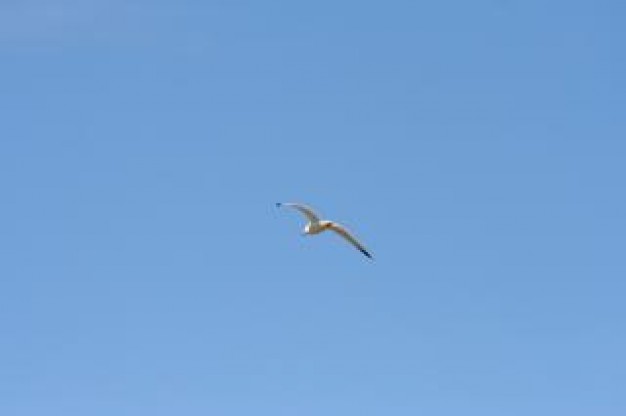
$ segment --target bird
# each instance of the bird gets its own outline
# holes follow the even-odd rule
[[[349,242],[363,254],[370,259],[374,258],[372,256],[367,250],[346,228],[337,222],[325,220],[321,220],[317,214],[309,206],[298,203],[287,202],[285,203],[277,202],[276,206],[280,208],[284,206],[296,209],[306,217],[308,221],[303,230],[303,235],[313,235],[318,234],[324,231],[330,230],[335,232]]]

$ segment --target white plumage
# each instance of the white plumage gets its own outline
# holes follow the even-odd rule
[[[285,206],[294,208],[304,215],[308,221],[304,229],[304,235],[311,235],[318,234],[324,231],[331,230],[338,234],[364,254],[366,256],[371,259],[372,257],[370,253],[365,248],[346,228],[336,222],[325,220],[321,220],[317,214],[309,207],[303,204],[295,203],[276,203],[277,207]]]

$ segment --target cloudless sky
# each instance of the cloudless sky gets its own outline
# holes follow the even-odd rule
[[[626,415],[626,25],[624,1],[531,0],[425,1],[269,1],[25,0],[0,3],[0,414],[15,416],[56,415],[437,415]],[[301,238],[304,221],[295,211],[275,209],[276,201],[304,201],[354,231],[375,255],[373,263],[333,234]]]

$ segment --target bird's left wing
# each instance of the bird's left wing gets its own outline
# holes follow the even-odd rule
[[[281,202],[275,204],[278,207],[284,206],[291,207],[297,210],[307,217],[308,220],[315,223],[320,221],[319,217],[313,210],[313,209],[303,204],[297,203],[279,203]]]
[[[341,225],[334,222],[330,224],[329,229],[334,231],[356,247],[360,251],[366,256],[372,260],[372,255],[366,250],[364,246]]]

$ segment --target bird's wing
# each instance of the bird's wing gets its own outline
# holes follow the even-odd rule
[[[312,222],[319,222],[320,220],[316,213],[309,207],[305,205],[297,203],[277,203],[277,207],[286,206],[291,207],[296,209],[306,216],[309,221]]]
[[[366,250],[364,246],[341,225],[333,222],[329,227],[329,228],[337,233],[348,241],[352,244],[366,256],[371,259],[372,255]]]

